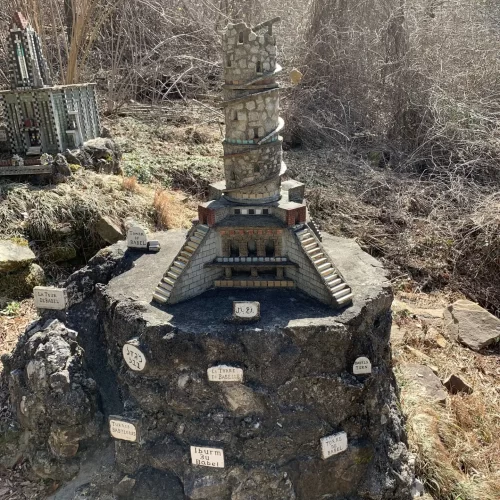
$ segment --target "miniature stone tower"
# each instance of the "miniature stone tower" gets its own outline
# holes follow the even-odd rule
[[[9,36],[11,90],[0,91],[0,121],[6,124],[5,130],[11,154],[32,157],[23,160],[18,168],[12,168],[12,160],[0,160],[0,175],[31,173],[40,173],[49,167],[41,165],[39,157],[43,153],[55,154],[81,146],[85,142],[100,135],[100,125],[94,84],[88,84],[53,86],[47,65],[42,53],[39,36],[20,12],[13,16]]]
[[[194,297],[213,287],[220,288],[297,288],[320,301],[335,307],[348,306],[352,300],[352,293],[321,244],[321,234],[308,218],[307,209],[304,199],[304,184],[293,180],[281,181],[287,169],[282,159],[282,138],[279,134],[285,124],[279,116],[279,87],[275,79],[281,68],[276,62],[276,41],[272,31],[277,18],[252,28],[243,23],[228,25],[223,35],[224,67],[225,78],[224,101],[226,136],[223,143],[225,180],[210,186],[210,201],[199,206],[199,221],[190,231],[186,242],[154,292],[153,297],[157,302],[172,304]]]

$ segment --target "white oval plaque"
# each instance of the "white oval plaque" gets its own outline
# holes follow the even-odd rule
[[[137,440],[137,430],[135,425],[129,422],[121,420],[109,419],[110,433],[113,438],[129,441],[136,442]]]
[[[220,468],[224,468],[224,454],[223,449],[211,448],[206,447],[190,446],[191,453],[192,465],[199,465],[209,467]]]
[[[345,432],[340,432],[327,437],[325,437],[320,439],[322,459],[326,459],[333,455],[340,453],[346,450],[348,446],[347,435]]]
[[[226,365],[219,365],[207,369],[208,381],[221,382],[243,382],[243,369]]]
[[[134,346],[130,344],[125,344],[122,350],[124,359],[129,368],[135,371],[141,371],[145,369],[146,363],[146,358],[144,354],[141,350]]]
[[[147,240],[147,236],[145,230],[139,226],[132,226],[127,232],[127,248],[142,248],[146,249],[148,241]]]
[[[233,314],[235,318],[250,319],[260,319],[260,302],[253,302],[233,301]]]
[[[353,373],[354,375],[365,374],[370,374],[372,370],[372,368],[371,363],[369,359],[365,357],[360,357],[355,360],[353,367]]]

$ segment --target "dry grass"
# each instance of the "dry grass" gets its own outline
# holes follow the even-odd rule
[[[99,174],[81,169],[66,183],[44,186],[10,183],[6,181],[0,182],[0,238],[24,237],[28,240],[46,274],[49,281],[57,281],[62,279],[74,270],[76,266],[81,266],[101,248],[108,245],[97,233],[95,224],[102,215],[121,221],[129,217],[142,221],[147,225],[153,226],[154,222],[151,218],[153,196],[151,192],[134,192],[121,189],[121,178]]]
[[[191,226],[191,220],[195,217],[196,213],[191,205],[187,204],[187,198],[177,193],[171,192],[161,189],[156,189],[154,197],[153,206],[155,210],[156,220],[158,229],[163,230],[183,227],[187,228]]]
[[[436,500],[497,500],[500,496],[500,392],[497,378],[500,374],[499,354],[481,355],[459,345],[449,338],[446,347],[440,348],[435,342],[436,333],[446,335],[443,321],[427,319],[405,311],[396,313],[396,321],[405,335],[394,346],[396,370],[401,389],[401,404],[407,419],[410,447],[417,456],[417,475],[423,478]],[[457,374],[473,387],[474,391],[472,395],[460,394],[450,396],[446,406],[434,405],[420,394],[416,386],[404,379],[397,366],[407,362],[415,362],[433,367],[443,381],[451,372]],[[405,294],[407,298],[416,294]]]
[[[132,177],[127,177],[123,178],[121,186],[123,190],[134,193],[138,192],[140,188],[136,177],[134,176],[130,176]]]

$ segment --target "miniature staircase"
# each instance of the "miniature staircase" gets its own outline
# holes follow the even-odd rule
[[[306,226],[295,232],[304,251],[307,255],[325,283],[331,294],[334,304],[339,307],[343,307],[352,303],[353,295],[350,288],[335,268],[328,255],[324,252],[318,239],[309,227]]]
[[[187,239],[186,242],[180,251],[174,259],[171,265],[156,288],[153,294],[153,299],[158,302],[163,303],[167,303],[178,279],[186,268],[195,252],[209,232],[209,227],[205,225],[199,224]]]

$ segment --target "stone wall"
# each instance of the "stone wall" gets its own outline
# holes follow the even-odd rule
[[[262,139],[274,130],[278,128],[279,120],[279,88],[253,94],[246,91],[242,96],[230,91],[225,91],[225,104],[226,141],[231,142],[244,141],[244,143],[252,143],[256,140]]]
[[[88,375],[83,358],[84,353],[77,341],[78,333],[56,320],[41,319],[29,327],[12,354],[4,356],[2,360],[9,375],[9,388],[11,402],[16,412],[18,421],[28,441],[26,445],[19,452],[28,458],[35,472],[42,477],[63,480],[71,478],[78,470],[78,466],[74,459],[82,445],[88,445],[89,441],[98,437],[103,419],[98,407],[96,382]]]
[[[233,24],[229,23],[223,34],[224,62],[225,79],[227,83],[245,83],[249,80],[255,77],[255,73],[266,73],[273,72],[276,67],[276,41],[274,36],[267,33],[256,33],[244,23]]]
[[[256,149],[241,150],[241,146],[237,148],[230,145],[225,145],[224,167],[225,169],[226,187],[230,189],[264,181],[270,177],[279,175],[281,169],[282,159],[282,140]]]
[[[214,281],[222,275],[223,271],[218,268],[205,268],[204,264],[214,261],[217,256],[221,255],[220,238],[215,230],[210,230],[200,246],[199,246],[180,276],[177,280],[169,302],[173,304],[188,299],[197,295],[208,289],[213,287]]]
[[[231,257],[230,252],[231,244],[235,245],[239,247],[239,257],[248,257],[248,241],[255,241],[257,257],[266,257],[266,244],[270,239],[274,245],[274,256],[283,256],[283,229],[252,228],[252,229],[241,227],[243,228],[235,228],[220,230],[222,237],[222,252],[220,255],[224,257]]]
[[[230,201],[245,203],[256,203],[261,204],[270,203],[278,200],[281,194],[280,185],[280,177],[270,178],[267,182],[245,187],[240,190],[231,191],[226,196]]]

